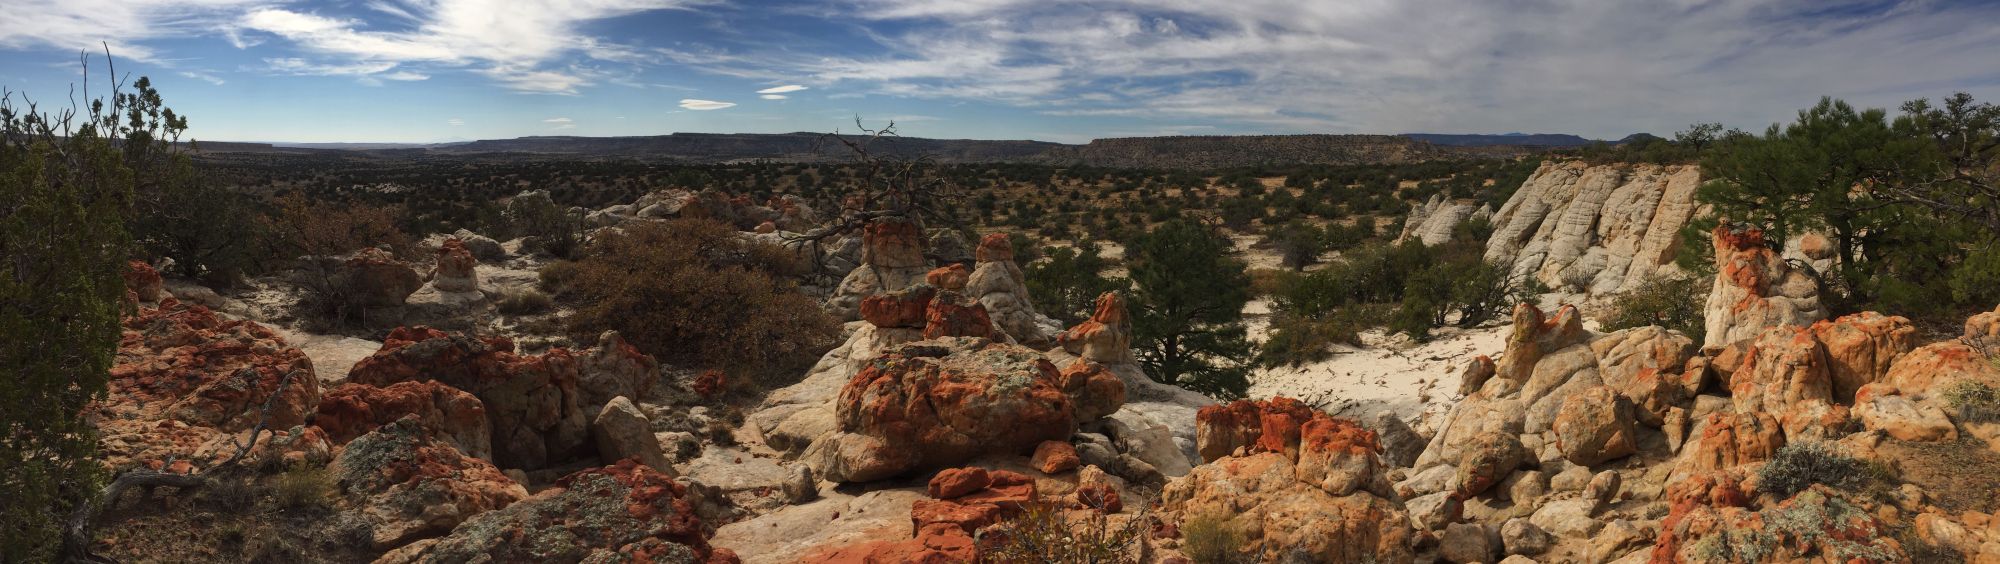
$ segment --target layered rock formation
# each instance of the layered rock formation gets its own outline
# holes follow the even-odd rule
[[[1025,276],[1014,260],[1011,244],[1005,233],[992,233],[982,238],[976,250],[977,265],[968,278],[965,287],[965,293],[979,301],[990,314],[995,322],[1010,336],[1021,343],[1036,344],[1046,342],[1057,326],[1053,320],[1039,314],[1035,309],[1026,289]]]
[[[826,304],[828,311],[843,322],[860,319],[860,303],[865,298],[904,289],[922,282],[931,268],[924,256],[922,230],[915,222],[894,218],[883,218],[869,223],[864,229],[861,242],[860,264],[841,281]]]
[[[1411,213],[1405,221],[1403,230],[1395,241],[1399,243],[1413,239],[1431,246],[1441,245],[1451,241],[1454,229],[1461,223],[1474,218],[1491,219],[1494,213],[1490,206],[1475,206],[1475,202],[1448,200],[1443,193],[1439,193],[1423,204],[1412,204]]]
[[[1488,243],[1485,259],[1508,266],[1513,280],[1535,280],[1551,288],[1601,294],[1631,290],[1649,280],[1675,272],[1672,262],[1678,248],[1678,232],[1695,212],[1694,192],[1701,182],[1699,167],[1640,164],[1590,165],[1576,161],[1546,161],[1491,218],[1495,231]]]

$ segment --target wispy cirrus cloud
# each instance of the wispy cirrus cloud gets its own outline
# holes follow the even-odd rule
[[[687,110],[704,111],[719,110],[733,107],[738,104],[730,102],[715,101],[698,99],[681,99],[678,106]]]
[[[16,49],[51,47],[64,50],[102,53],[107,45],[115,57],[159,64],[168,63],[165,54],[146,44],[152,40],[206,32],[222,25],[242,9],[269,0],[10,0],[0,12],[0,47]]]
[[[561,130],[564,129],[570,129],[575,127],[575,122],[571,118],[565,117],[557,117],[542,120],[543,123],[548,124],[551,129]]]
[[[756,93],[764,95],[779,95],[806,90],[809,88],[803,85],[792,84],[767,88],[756,91]]]
[[[647,57],[642,51],[593,37],[581,31],[587,23],[656,10],[683,9],[698,3],[691,0],[377,0],[367,3],[368,8],[408,23],[407,29],[381,29],[361,19],[332,17],[279,6],[250,10],[235,23],[235,30],[272,35],[310,52],[350,61],[354,65],[389,63],[471,68],[513,90],[531,93],[572,94],[593,83],[593,73],[575,67],[551,64],[570,56],[625,63],[638,62]]]

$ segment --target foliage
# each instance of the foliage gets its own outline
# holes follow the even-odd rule
[[[506,292],[495,304],[496,309],[500,314],[515,316],[530,315],[547,312],[554,307],[553,299],[547,294],[535,289],[520,289]]]
[[[317,200],[295,193],[275,198],[271,214],[262,219],[262,231],[267,234],[267,261],[272,264],[292,266],[297,269],[293,278],[303,292],[300,304],[307,312],[323,320],[340,321],[358,312],[337,282],[336,274],[341,264],[337,257],[365,248],[383,245],[407,254],[412,246],[411,239],[397,227],[401,209],[395,207]]]
[[[301,463],[275,476],[272,492],[278,506],[287,509],[324,508],[330,506],[331,498],[336,486],[335,478],[326,468]]]
[[[1953,270],[1947,281],[1955,301],[1964,304],[1985,304],[2000,303],[2000,241],[1987,241],[1976,245],[1957,269]]]
[[[1943,396],[1947,404],[1957,410],[1957,419],[1961,421],[1980,423],[2000,422],[2000,389],[1982,382],[1967,380],[1955,383],[1945,390]]]
[[[0,363],[7,375],[0,379],[0,500],[0,553],[24,561],[53,561],[63,536],[63,518],[93,500],[103,475],[95,456],[97,435],[82,415],[86,404],[103,395],[121,331],[121,304],[126,292],[122,277],[131,242],[123,222],[130,212],[138,179],[156,174],[172,149],[158,138],[178,131],[185,121],[160,105],[156,91],[141,87],[144,96],[113,91],[109,99],[51,114],[10,92],[0,97],[0,312]]]
[[[1198,564],[1228,564],[1245,560],[1244,549],[1248,542],[1243,532],[1231,526],[1226,515],[1212,513],[1192,516],[1181,523],[1180,530],[1182,537],[1181,552]]]
[[[507,222],[507,229],[503,232],[531,238],[540,250],[560,259],[576,258],[584,243],[584,221],[579,213],[552,201],[546,191],[534,191],[518,195],[508,201],[504,208],[503,215]]]
[[[1234,257],[1231,241],[1208,227],[1184,220],[1173,220],[1134,240],[1127,248],[1127,262],[1133,284],[1134,348],[1147,374],[1157,381],[1177,385],[1219,398],[1241,398],[1248,388],[1246,360],[1252,355],[1240,313],[1249,299],[1246,265]]]
[[[636,347],[668,363],[695,368],[725,368],[762,376],[802,369],[832,345],[840,329],[813,299],[795,291],[793,278],[806,274],[810,266],[789,250],[743,238],[726,225],[704,220],[683,219],[637,226],[598,237],[578,261],[563,293],[576,297],[580,308],[569,321],[572,331],[585,336],[616,329]]]
[[[1836,489],[1849,491],[1859,489],[1869,484],[1874,478],[1874,472],[1867,463],[1844,453],[1837,447],[1826,442],[1805,440],[1787,443],[1759,471],[1759,489],[1786,499],[1805,490],[1813,484],[1823,484]]]
[[[1301,220],[1293,220],[1266,229],[1264,237],[1278,252],[1283,265],[1295,271],[1301,271],[1306,267],[1319,262],[1319,258],[1327,249],[1327,234],[1320,228]]]
[[[1049,247],[1044,253],[1044,258],[1028,263],[1024,270],[1025,284],[1038,310],[1068,326],[1081,322],[1091,314],[1096,298],[1106,292],[1121,290],[1125,287],[1124,281],[1107,278],[1103,273],[1112,265],[1100,255],[1099,244],[1088,240],[1081,240],[1068,247]]]
[[[186,155],[174,155],[153,178],[150,186],[141,183],[136,193],[137,203],[130,227],[141,251],[152,260],[170,265],[168,272],[222,284],[233,284],[239,276],[259,268],[257,242],[263,239],[264,233],[250,196],[209,183],[197,174],[191,161]],[[159,261],[171,257],[171,262]]]
[[[1611,312],[1603,321],[1603,331],[1609,331],[1655,325],[1679,332],[1697,342],[1701,342],[1705,334],[1705,301],[1708,290],[1697,278],[1663,276],[1648,281],[1637,288],[1614,297],[1611,304]]]
[[[1293,366],[1324,360],[1331,356],[1331,346],[1335,344],[1361,346],[1360,332],[1371,327],[1380,325],[1388,310],[1375,304],[1358,304],[1335,309],[1328,315],[1320,317],[1305,317],[1284,313],[1274,314],[1269,338],[1259,346],[1257,361],[1266,367]]]
[[[1038,501],[1025,504],[1024,510],[1019,516],[1001,523],[992,530],[982,533],[999,539],[998,546],[989,550],[995,562],[1046,564],[1120,564],[1141,562],[1139,546],[1147,532],[1145,525],[1149,520],[1145,512],[1125,518],[1123,523],[1114,526],[1107,516],[1094,511],[1086,511],[1079,517],[1066,517],[1062,508],[1051,502]]]

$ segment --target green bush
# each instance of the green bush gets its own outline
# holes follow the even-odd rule
[[[1822,441],[1800,441],[1786,444],[1759,471],[1759,489],[1787,499],[1815,484],[1822,484],[1844,491],[1858,490],[1874,480],[1875,470],[1865,462],[1847,455],[1832,444]]]
[[[1948,284],[1955,299],[1960,303],[1973,304],[1991,304],[2000,303],[2000,242],[1988,242],[1977,246],[1950,275]]]
[[[1655,325],[1679,332],[1699,343],[1705,336],[1704,313],[1707,290],[1699,279],[1680,277],[1660,277],[1648,281],[1631,291],[1613,298],[1610,313],[1603,321],[1603,330],[1608,331]]]
[[[1198,564],[1228,564],[1248,560],[1243,550],[1248,541],[1244,533],[1230,525],[1226,516],[1218,514],[1204,514],[1191,517],[1182,522],[1180,526],[1182,553]]]
[[[1049,247],[1044,253],[1044,258],[1030,262],[1023,261],[1025,283],[1038,310],[1068,326],[1081,322],[1091,314],[1096,299],[1105,292],[1121,290],[1125,287],[1124,281],[1107,278],[1103,273],[1111,266],[1109,261],[1101,257],[1098,245],[1093,241],[1081,240],[1068,247]]]
[[[1947,403],[1958,411],[1958,420],[1968,422],[1986,423],[2000,421],[2000,390],[1986,383],[1967,380],[1955,383],[1945,390],[1943,396]]]

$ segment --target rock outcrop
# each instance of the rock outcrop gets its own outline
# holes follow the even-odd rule
[[[589,405],[579,383],[599,379],[619,379],[619,375],[645,377],[644,371],[585,375],[590,367],[599,365],[587,360],[609,356],[651,366],[651,358],[632,359],[621,349],[576,353],[560,348],[532,356],[515,354],[512,341],[457,335],[422,327],[393,330],[379,351],[357,363],[349,373],[349,382],[382,387],[402,382],[434,380],[473,394],[482,402],[491,425],[495,463],[507,468],[537,469],[587,453],[590,449],[588,424],[598,405]],[[604,388],[639,389],[650,385],[630,381]]]
[[[1167,485],[1161,496],[1164,509],[1185,520],[1199,517],[1220,518],[1229,529],[1244,532],[1246,553],[1266,562],[1298,557],[1317,562],[1412,562],[1410,522],[1388,486],[1378,454],[1381,449],[1373,433],[1351,421],[1337,419],[1283,397],[1261,402],[1241,401],[1230,405],[1205,407],[1201,413],[1201,452],[1222,454]]]
[[[1697,206],[1693,196],[1701,182],[1699,167],[1640,164],[1589,165],[1579,161],[1551,161],[1543,163],[1492,217],[1494,233],[1487,243],[1485,259],[1508,267],[1512,280],[1536,280],[1551,288],[1599,294],[1631,290],[1648,281],[1678,271],[1671,263],[1678,249],[1678,232],[1692,216]]]
[[[237,442],[260,422],[284,435],[314,427],[300,428],[315,411],[322,393],[310,359],[270,328],[251,321],[224,319],[205,307],[186,305],[170,297],[161,299],[158,307],[143,307],[123,321],[124,328],[104,396],[89,407],[86,415],[98,429],[101,454],[109,467],[121,468],[178,458],[201,467],[234,454]]]
[[[450,444],[436,439],[427,424],[416,415],[409,415],[375,429],[347,444],[330,468],[351,505],[370,526],[370,540],[374,549],[383,550],[398,547],[418,539],[443,535],[475,514],[498,509],[529,496],[527,491],[487,461],[468,456]]]
[[[983,236],[976,250],[977,265],[970,275],[964,291],[985,307],[997,325],[1016,341],[1026,344],[1037,344],[1046,342],[1057,327],[1054,321],[1037,313],[1027,291],[1024,274],[1014,260],[1013,250],[1007,235],[1003,233],[994,233]]]
[[[436,440],[476,458],[492,460],[491,428],[482,402],[471,394],[437,381],[405,381],[382,387],[348,382],[330,389],[323,395],[314,419],[315,424],[325,430],[334,442],[344,444],[378,428],[406,417],[416,417]]]
[[[1066,439],[1077,428],[1072,402],[1059,386],[1060,372],[1033,350],[976,338],[945,338],[900,345],[876,358],[841,389],[836,405],[836,432],[817,440],[807,451],[806,459],[824,479],[839,482],[873,481],[924,468],[934,468],[959,463],[989,452],[1025,454],[1043,441]]]
[[[1812,275],[1793,266],[1767,245],[1762,231],[1753,227],[1744,227],[1722,224],[1711,233],[1717,272],[1705,306],[1705,347],[1722,346],[1754,337],[1771,327],[1809,325],[1828,316],[1819,300],[1817,282]]]
[[[360,250],[342,260],[333,275],[332,286],[348,304],[363,307],[394,307],[404,305],[408,297],[423,286],[424,280],[415,268],[386,251],[374,248]]]
[[[861,319],[860,304],[866,298],[897,291],[923,282],[931,267],[924,256],[924,240],[920,226],[912,221],[894,218],[882,218],[871,222],[864,227],[861,243],[860,264],[841,281],[826,304],[827,310],[842,322]]]
[[[1447,199],[1445,194],[1439,193],[1423,204],[1412,204],[1411,214],[1405,221],[1403,230],[1397,239],[1398,243],[1414,239],[1432,247],[1450,242],[1456,227],[1467,220],[1477,218],[1490,220],[1494,213],[1490,206],[1475,206],[1476,202]]]
[[[475,268],[478,262],[473,253],[468,249],[463,241],[457,238],[451,238],[444,242],[438,252],[437,265],[431,278],[431,285],[440,292],[453,293],[477,292],[479,288]]]
[[[384,555],[377,563],[456,562],[487,561],[566,563],[593,562],[681,562],[716,564],[740,562],[731,550],[710,547],[707,541],[714,531],[695,514],[696,502],[689,487],[653,469],[630,462],[574,473],[561,479],[556,486],[498,510],[481,513],[459,524],[448,535],[435,539],[419,541]]]

